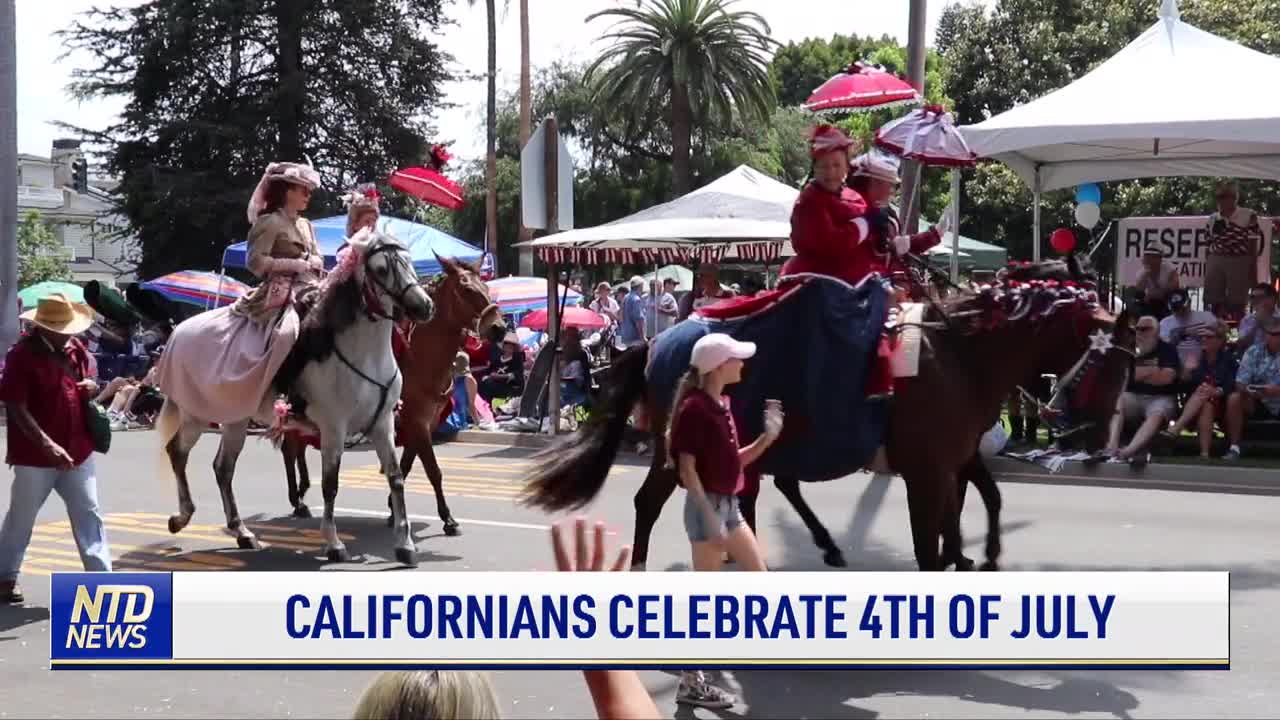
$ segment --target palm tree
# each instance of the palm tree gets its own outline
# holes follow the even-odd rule
[[[486,0],[488,31],[487,96],[486,139],[486,164],[485,168],[486,190],[486,227],[485,250],[497,257],[497,190],[496,183],[497,171],[496,156],[497,134],[496,89],[496,31],[497,21],[495,0]],[[474,7],[476,0],[467,0],[469,6]]]
[[[612,31],[603,37],[614,41],[588,68],[585,79],[592,84],[597,103],[619,108],[633,117],[642,117],[654,102],[667,104],[671,132],[673,191],[678,196],[691,189],[691,140],[694,123],[731,123],[735,108],[744,121],[767,122],[776,103],[767,68],[770,52],[776,44],[766,21],[758,13],[729,10],[738,0],[643,0],[634,8],[613,8],[591,14],[586,22],[607,16],[617,20]]]

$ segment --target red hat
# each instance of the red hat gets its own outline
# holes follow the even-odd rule
[[[858,144],[838,128],[827,124],[820,124],[813,129],[810,136],[810,155],[813,160],[825,153],[840,150],[847,153]]]

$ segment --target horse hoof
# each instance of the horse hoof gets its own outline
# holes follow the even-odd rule
[[[839,549],[832,549],[825,552],[823,556],[824,563],[831,567],[847,567],[847,563],[842,553]]]
[[[176,534],[186,527],[189,521],[189,518],[183,518],[179,515],[171,515],[168,520],[168,529],[171,534]]]
[[[394,516],[389,515],[385,522],[387,528],[394,528]]]
[[[416,553],[413,549],[407,548],[397,548],[395,551],[395,556],[398,563],[411,567],[417,567],[418,563]]]
[[[349,561],[349,552],[344,548],[333,548],[328,550],[326,556],[328,561],[334,563],[344,563]]]
[[[462,535],[459,525],[455,522],[452,521],[445,524],[443,529],[446,536],[455,537]]]
[[[242,550],[257,550],[261,549],[261,545],[256,536],[239,536],[237,539],[238,548]]]
[[[305,504],[299,504],[293,509],[292,515],[294,518],[305,519],[309,519],[313,517],[307,505]]]
[[[958,572],[964,572],[973,571],[975,567],[974,561],[964,556],[960,556],[955,563],[955,570]]]
[[[994,561],[985,561],[980,567],[980,571],[998,571],[999,569],[998,564]]]

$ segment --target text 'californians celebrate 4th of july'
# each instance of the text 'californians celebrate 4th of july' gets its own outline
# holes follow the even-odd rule
[[[1227,573],[1023,573],[973,574],[839,573],[503,573],[289,573],[219,574],[55,574],[50,658],[54,667],[206,666],[255,668],[288,666],[659,667],[719,666],[1038,667],[1229,667],[1229,578]]]

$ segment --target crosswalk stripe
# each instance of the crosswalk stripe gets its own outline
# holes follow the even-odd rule
[[[513,481],[480,476],[462,475],[447,475],[443,482],[444,487],[448,487],[468,483],[478,483],[486,485],[519,486],[525,485],[522,481]],[[351,472],[340,474],[340,483],[349,479],[354,479],[380,482],[385,486],[387,482],[386,477],[380,474]],[[405,481],[410,484],[419,484],[431,487],[428,478],[411,476]]]
[[[465,489],[483,489],[503,492],[520,493],[525,485],[521,484],[497,483],[488,483],[480,481],[460,481],[458,482],[445,482],[443,489],[446,495],[450,494],[452,490]],[[346,478],[345,487],[356,486],[376,487],[385,489],[389,487],[386,481],[381,478]],[[430,483],[410,481],[404,484],[407,490],[435,493]]]
[[[494,488],[476,487],[468,487],[466,488],[453,488],[446,492],[446,498],[457,497],[476,497],[510,499],[519,497],[521,493],[517,490],[506,490]],[[347,489],[364,490],[386,493],[387,489],[385,485],[373,483],[350,483],[345,486]],[[406,494],[434,498],[434,494],[431,490],[407,487]]]

